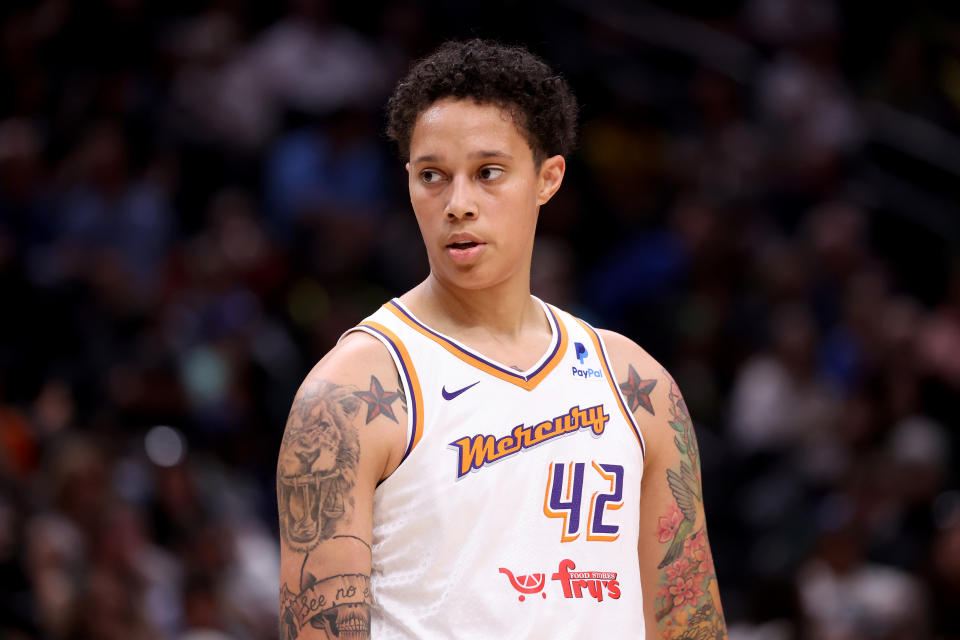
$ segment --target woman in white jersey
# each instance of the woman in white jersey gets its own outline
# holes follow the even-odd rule
[[[620,334],[599,330],[530,295],[530,265],[538,212],[560,187],[575,134],[576,104],[566,82],[526,50],[475,40],[449,43],[414,65],[389,102],[389,130],[407,164],[410,198],[429,257],[430,275],[414,289],[386,304],[348,333],[310,372],[294,400],[279,456],[277,489],[282,542],[280,624],[281,638],[726,638],[726,632],[705,525],[697,445],[689,415],[675,382],[645,351]]]

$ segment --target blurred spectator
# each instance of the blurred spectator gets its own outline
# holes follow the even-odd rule
[[[61,257],[59,278],[75,276],[87,279],[113,302],[126,304],[147,303],[143,298],[156,294],[165,257],[174,233],[172,210],[163,188],[147,179],[130,176],[130,159],[122,131],[114,123],[104,122],[91,127],[64,165],[65,190],[57,214],[54,231],[57,255]]]
[[[836,410],[836,403],[828,387],[817,373],[814,348],[817,340],[813,319],[804,307],[794,304],[778,309],[772,318],[773,343],[770,355],[757,355],[746,363],[735,382],[730,402],[730,425],[734,439],[741,451],[775,450],[786,451],[807,446],[815,440],[831,439]]]
[[[820,544],[820,553],[802,569],[799,578],[801,597],[805,613],[810,619],[810,636],[830,640],[850,640],[864,638],[891,640],[906,638],[927,637],[925,595],[918,580],[904,571],[887,566],[865,563],[853,532],[841,530],[824,536]]]

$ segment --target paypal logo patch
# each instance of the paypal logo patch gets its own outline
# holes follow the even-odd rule
[[[580,368],[576,366],[572,366],[572,375],[586,379],[593,378],[603,378],[602,374],[599,368],[596,369],[588,367]],[[583,344],[578,342],[574,342],[575,354],[581,365],[584,365],[584,361],[588,358],[589,354],[587,350]]]
[[[588,355],[588,353],[584,345],[579,342],[574,342],[575,350],[575,354],[581,365],[585,362],[584,361]]]

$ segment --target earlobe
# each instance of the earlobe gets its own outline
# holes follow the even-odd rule
[[[561,184],[565,171],[565,160],[563,156],[557,155],[544,160],[541,166],[539,180],[539,188],[537,201],[538,205],[542,205],[549,201],[559,188]]]

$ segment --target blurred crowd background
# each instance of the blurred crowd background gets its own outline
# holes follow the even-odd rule
[[[410,62],[449,37],[485,36],[527,45],[567,76],[581,103],[581,141],[558,197],[544,209],[533,267],[536,295],[636,340],[673,372],[689,403],[701,443],[706,503],[724,606],[734,640],[960,638],[960,494],[957,482],[957,401],[960,388],[960,16],[956,4],[768,0],[650,3],[568,0],[564,2],[237,0],[7,0],[0,10],[0,637],[16,639],[261,639],[276,635],[279,549],[274,488],[276,455],[290,402],[302,377],[344,330],[427,275],[427,265],[407,198],[404,168],[383,136],[385,99]]]

